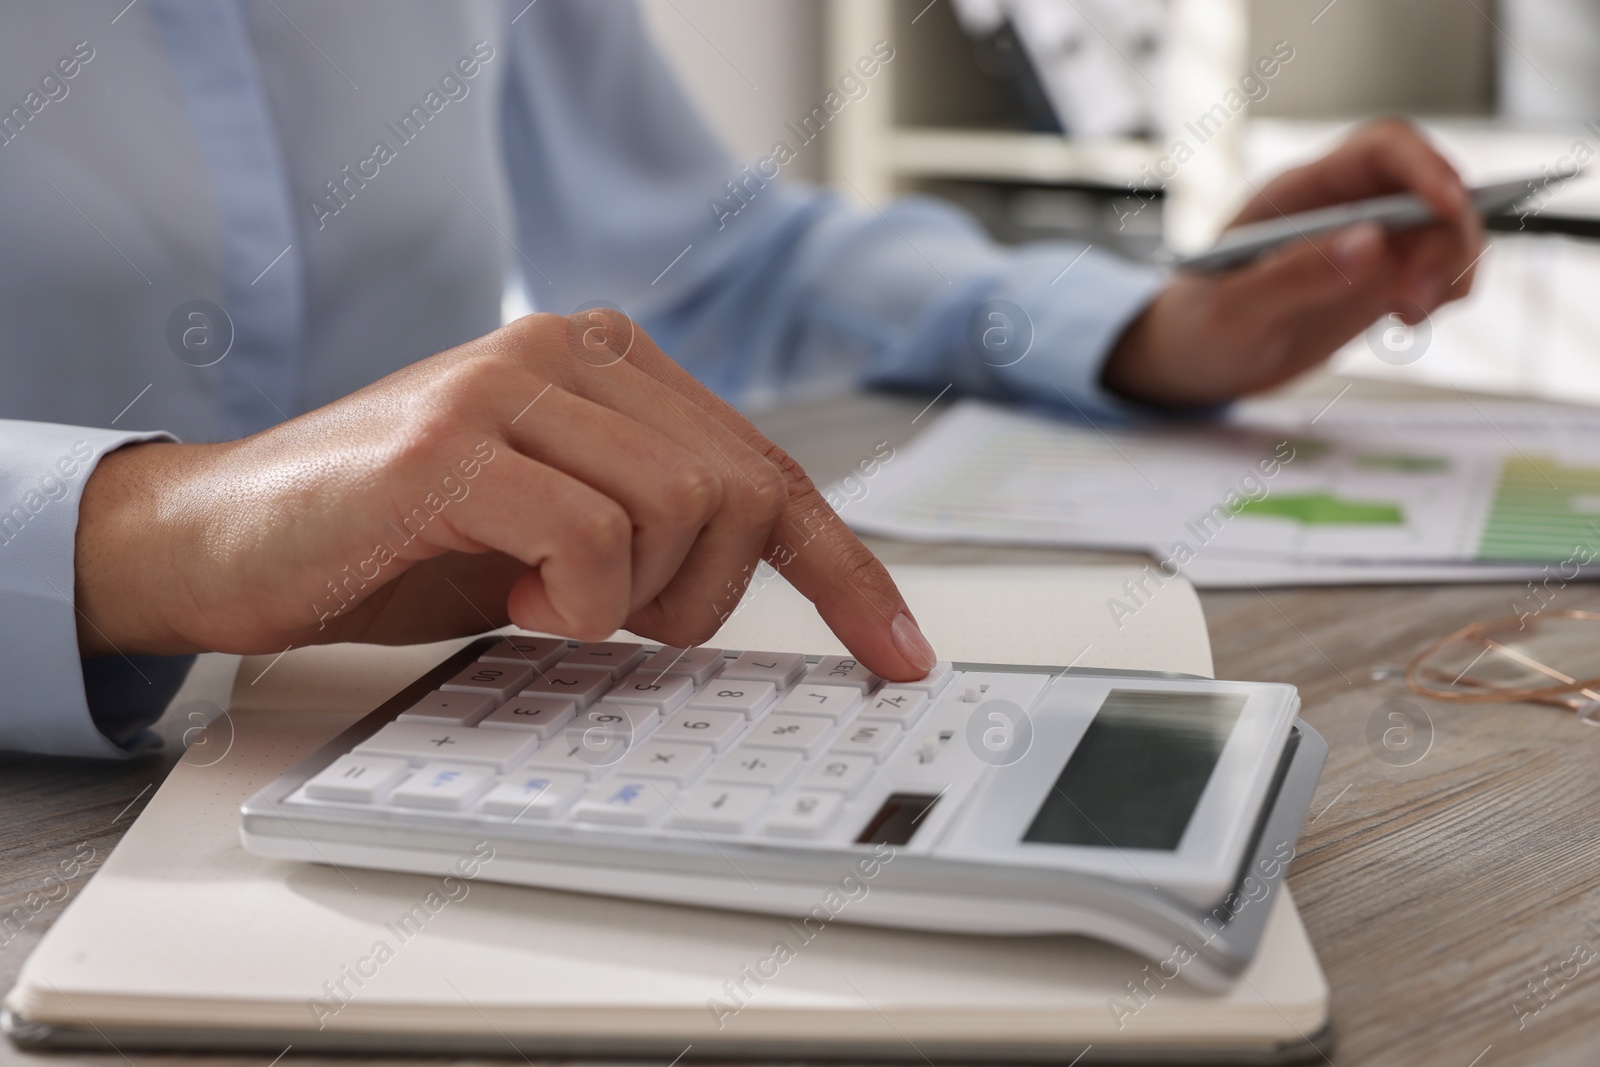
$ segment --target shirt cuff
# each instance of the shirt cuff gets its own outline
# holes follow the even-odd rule
[[[1168,272],[1076,246],[1051,242],[1027,246],[995,298],[1012,301],[1023,310],[1032,350],[996,372],[1013,389],[1039,405],[1094,421],[1126,422],[1150,419],[1160,413],[1109,391],[1100,383],[1104,366],[1125,331],[1169,283]],[[1086,256],[1096,261],[1075,280],[1074,270],[1087,267]]]
[[[82,489],[103,455],[127,444],[176,439],[165,433],[130,433],[55,424],[0,420],[0,694],[0,748],[70,756],[125,757],[148,749],[156,739],[145,727],[158,717],[177,686],[171,683],[175,670],[187,671],[182,656],[159,666],[146,662],[156,657],[107,657],[120,665],[80,659],[77,638],[74,561],[76,530]],[[90,709],[91,691],[111,734],[101,731]]]

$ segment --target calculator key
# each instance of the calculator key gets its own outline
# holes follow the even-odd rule
[[[779,690],[786,689],[804,674],[807,664],[803,655],[795,653],[755,652],[745,652],[723,669],[720,678],[770,682]]]
[[[446,692],[434,691],[397,717],[398,721],[413,721],[462,726],[472,726],[492,711],[497,702],[493,696],[482,693]]]
[[[629,642],[592,642],[580,645],[568,652],[562,661],[562,666],[579,666],[606,669],[613,679],[621,678],[632,670],[646,657],[640,645]]]
[[[354,748],[357,753],[404,757],[416,764],[444,759],[488,764],[503,772],[519,763],[538,747],[538,738],[530,732],[444,726],[412,722],[391,722]]]
[[[305,789],[306,794],[313,799],[359,803],[373,803],[391,786],[407,775],[410,769],[406,760],[353,754],[342,756],[307,782]]]
[[[931,698],[938,696],[950,681],[954,673],[950,661],[939,660],[925,678],[915,681],[894,683],[897,688],[913,689],[926,693]]]
[[[706,784],[697,787],[675,801],[666,825],[673,828],[723,833],[738,833],[745,829],[771,796],[770,790],[761,787]]]
[[[592,781],[609,774],[627,754],[632,745],[631,740],[623,736],[594,729],[580,736],[559,735],[533,755],[519,770],[571,773]]]
[[[569,700],[551,697],[516,697],[505,703],[478,724],[481,728],[530,730],[542,740],[548,740],[573,719],[576,712],[576,704]]]
[[[789,794],[781,798],[763,828],[769,834],[790,837],[815,837],[831,823],[843,802],[839,793],[802,791]]]
[[[929,699],[924,692],[896,686],[886,687],[870,698],[858,718],[894,722],[903,729],[909,729],[922,715],[929,705]]]
[[[873,674],[852,657],[828,656],[811,666],[803,680],[817,685],[838,686],[850,686],[862,693],[870,693],[882,680]]]
[[[537,672],[547,670],[562,658],[570,647],[565,640],[555,638],[539,637],[512,636],[496,644],[480,657],[480,662],[496,662],[527,666]]]
[[[613,704],[608,700],[595,705],[577,716],[566,732],[570,738],[596,730],[617,734],[632,741],[638,741],[654,730],[660,721],[660,715],[655,707],[647,705]]]
[[[832,752],[836,754],[857,754],[871,757],[881,763],[903,738],[903,732],[899,726],[889,722],[870,720],[857,720],[846,727],[832,745]]]
[[[768,749],[748,748],[741,746],[719,759],[708,775],[708,781],[732,784],[753,785],[780,788],[795,776],[804,763],[803,756],[798,752]]]
[[[604,698],[608,702],[644,704],[654,706],[664,715],[685,704],[694,692],[694,683],[686,676],[664,673],[659,671],[653,672],[641,669],[626,676],[612,688]]]
[[[653,739],[633,747],[618,767],[617,773],[623,776],[661,778],[682,782],[694,777],[712,760],[712,750],[705,745],[674,743]]]
[[[791,688],[777,705],[773,711],[825,716],[834,721],[838,721],[855,709],[862,701],[861,691],[853,687],[838,685],[825,685],[805,682]]]
[[[503,702],[522,689],[534,675],[532,667],[498,663],[487,663],[477,662],[465,668],[440,687],[444,692],[477,693],[486,693],[494,697],[497,702]]]
[[[737,711],[747,719],[755,719],[775,700],[776,688],[773,682],[730,680],[719,676],[690,699],[689,706],[695,709]]]
[[[639,669],[652,674],[664,672],[689,677],[696,686],[703,685],[721,668],[725,661],[722,650],[703,647],[684,649],[665,647],[645,660]]]
[[[654,735],[656,740],[682,741],[708,745],[717,752],[725,751],[743,734],[748,724],[742,713],[731,711],[710,711],[687,707],[664,720]]]
[[[553,696],[574,701],[579,708],[585,708],[601,697],[612,686],[613,678],[609,671],[602,668],[577,666],[560,664],[533,678],[520,695],[532,697],[544,697]]]
[[[668,807],[667,792],[673,789],[671,783],[650,779],[619,777],[606,782],[603,787],[591,790],[586,798],[574,807],[570,816],[577,820],[642,826]]]
[[[744,741],[747,746],[776,748],[798,751],[810,756],[821,750],[828,736],[836,728],[833,720],[819,716],[795,714],[775,711],[752,726]]]
[[[877,764],[871,756],[830,753],[825,757],[813,763],[800,782],[800,787],[809,790],[836,791],[852,797],[876,772]]]
[[[490,768],[465,764],[430,763],[412,775],[393,790],[388,799],[391,804],[438,810],[460,810],[489,786],[493,778]]]
[[[521,819],[547,819],[558,815],[572,804],[586,785],[585,777],[574,773],[529,771],[500,781],[480,800],[479,809],[486,814],[511,817],[515,821]]]

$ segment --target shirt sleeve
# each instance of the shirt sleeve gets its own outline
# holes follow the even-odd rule
[[[159,716],[187,673],[192,657],[109,656],[87,661],[80,660],[77,639],[74,566],[75,536],[82,490],[102,456],[124,445],[173,437],[157,433],[130,433],[53,424],[0,419],[0,695],[0,748],[70,756],[117,757],[139,753],[156,742],[146,727]]]
[[[729,400],[751,407],[797,393],[834,391],[861,382],[1048,404],[1089,417],[1134,413],[1098,384],[1104,360],[1122,332],[1166,283],[1163,273],[1080,244],[1048,242],[1006,249],[990,240],[971,217],[934,199],[907,198],[878,211],[854,208],[825,191],[783,178],[784,162],[823,150],[812,130],[852,102],[838,92],[818,102],[819,110],[775,130],[768,155],[741,165],[732,161],[680,90],[633,6],[546,0],[527,10],[512,27],[503,135],[529,297],[542,310],[568,313],[601,301],[619,306],[643,325],[664,350]],[[870,93],[896,60],[885,43],[874,78],[857,79]]]

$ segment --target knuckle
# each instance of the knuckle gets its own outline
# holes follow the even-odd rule
[[[515,352],[521,352],[541,347],[564,336],[566,329],[566,321],[562,316],[546,312],[525,315],[505,325],[500,331],[508,345]]]
[[[762,462],[752,464],[746,484],[749,490],[749,507],[754,514],[764,521],[775,521],[791,499],[815,492],[815,487],[799,463],[778,445],[769,443],[761,455]]]
[[[491,354],[501,360],[524,368],[533,369],[553,379],[558,379],[566,361],[556,358],[569,344],[569,324],[567,318],[553,313],[546,312],[526,315],[503,326],[496,336],[497,344],[490,348]]]
[[[670,517],[688,522],[702,522],[717,511],[723,502],[724,493],[722,481],[708,465],[695,461],[682,465],[670,475],[665,494],[667,508]]]
[[[614,502],[596,494],[566,508],[563,523],[566,545],[569,550],[584,557],[608,560],[627,555],[631,547],[632,525],[626,512]]]
[[[632,352],[639,332],[636,324],[622,311],[603,305],[582,308],[566,318],[563,327],[568,355],[575,358],[579,364],[592,368],[602,369],[627,359]]]

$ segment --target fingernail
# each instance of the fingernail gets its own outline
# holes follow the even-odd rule
[[[937,657],[932,647],[908,614],[901,612],[894,617],[891,627],[893,640],[897,649],[905,659],[920,670],[929,671],[936,665]]]
[[[1341,266],[1352,267],[1371,256],[1382,239],[1382,231],[1375,223],[1362,223],[1347,229],[1336,237],[1331,246],[1331,255]]]

